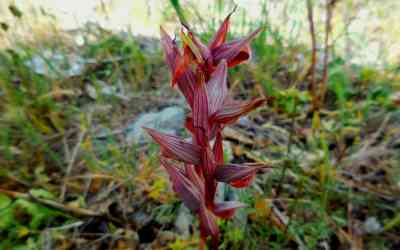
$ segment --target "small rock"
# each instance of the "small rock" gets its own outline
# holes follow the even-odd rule
[[[324,157],[324,153],[322,150],[318,150],[318,151],[311,153],[306,153],[304,154],[302,162],[301,161],[300,165],[303,169],[307,169],[309,170],[314,166],[321,164],[321,162],[323,162]]]
[[[99,95],[111,97],[109,96],[118,96],[117,93],[117,87],[115,86],[111,86],[106,83],[102,81],[96,81],[96,87],[90,84],[88,84],[85,86],[87,94],[93,99],[95,100],[97,99]]]
[[[217,187],[217,195],[216,199],[218,202],[227,201],[236,201],[238,200],[238,196],[236,190],[229,185],[224,183],[220,182]]]
[[[174,232],[170,231],[159,231],[158,236],[159,242],[160,240],[161,245],[167,245],[169,241],[170,242],[174,241],[176,238],[176,234]]]
[[[138,249],[139,243],[139,236],[137,232],[132,230],[126,230],[124,235],[126,240],[124,242],[128,248],[129,249]]]
[[[179,131],[183,129],[183,125],[185,117],[185,113],[183,108],[176,106],[172,106],[164,109],[159,112],[153,112],[140,115],[136,121],[126,127],[126,134],[128,144],[138,143],[139,144],[143,144],[150,141],[150,137],[144,132],[143,127],[153,128],[161,132],[175,135],[179,134]]]
[[[188,209],[183,205],[180,206],[176,220],[174,224],[177,231],[182,238],[185,239],[189,238],[190,234],[190,228],[193,222],[193,217]]]
[[[242,126],[251,127],[253,125],[251,121],[246,117],[240,117],[237,122],[238,125]]]
[[[396,92],[392,94],[389,98],[395,106],[396,106],[400,107],[400,92]]]
[[[101,93],[106,96],[110,96],[114,95],[116,91],[115,87],[106,85],[107,84],[102,84],[101,89]]]
[[[391,117],[390,118],[389,124],[394,124],[391,126],[399,126],[400,124],[400,109],[397,110],[393,112],[392,113]]]
[[[139,228],[145,226],[143,225],[147,225],[150,222],[152,218],[147,214],[141,211],[137,211],[139,212],[135,212],[132,216],[131,214],[131,219],[137,224]]]
[[[69,54],[65,54],[59,51],[44,50],[40,55],[34,55],[30,61],[26,62],[26,65],[31,68],[34,72],[38,74],[45,75],[52,78],[65,77],[69,77],[76,76],[82,74],[84,67],[86,63],[84,59],[78,55],[73,53]]]
[[[89,84],[88,83],[85,87],[87,95],[91,98],[95,100],[96,100],[98,96],[97,97],[97,92],[94,86],[93,86]]]
[[[363,224],[363,228],[364,232],[368,233],[369,234],[377,234],[381,232],[382,232],[383,229],[381,224],[379,222],[376,217],[369,217]]]

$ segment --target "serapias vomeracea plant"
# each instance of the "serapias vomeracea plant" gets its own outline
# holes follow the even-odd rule
[[[182,29],[180,35],[182,42],[182,50],[177,44],[161,27],[161,40],[167,63],[172,74],[172,86],[177,85],[184,96],[191,110],[185,121],[185,126],[190,132],[192,136],[191,140],[186,140],[177,136],[164,134],[149,128],[145,129],[161,147],[160,161],[169,174],[174,190],[188,208],[199,217],[200,225],[201,247],[210,236],[213,249],[218,248],[219,234],[219,229],[216,222],[216,217],[225,218],[232,218],[236,208],[243,207],[242,203],[234,201],[216,202],[215,198],[218,182],[225,182],[237,188],[248,187],[256,174],[262,170],[264,166],[259,164],[224,164],[222,131],[225,126],[233,123],[241,117],[264,103],[264,98],[256,98],[249,101],[242,101],[234,100],[228,91],[227,80],[227,69],[246,61],[251,57],[249,42],[259,33],[260,29],[250,33],[247,37],[227,42],[226,38],[232,11],[225,19],[221,26],[207,46],[199,40],[186,24]]]

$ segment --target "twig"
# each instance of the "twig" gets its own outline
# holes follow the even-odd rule
[[[385,128],[386,128],[391,117],[391,113],[390,113],[385,116],[385,117],[377,131],[373,134],[371,139],[366,142],[361,149],[360,152],[363,152],[367,150],[373,144],[374,144],[382,133]]]
[[[284,226],[285,224],[285,230],[288,228],[290,220],[289,219],[285,214],[281,213],[277,207],[272,203],[269,205],[271,206],[271,210],[283,224]],[[307,249],[304,242],[302,240],[299,236],[299,235],[295,233],[289,232],[290,236],[293,237],[293,238],[298,245],[299,249],[304,250],[302,249]]]
[[[327,1],[326,6],[326,10],[325,31],[324,49],[323,68],[323,75],[320,88],[319,99],[318,107],[324,103],[326,93],[327,89],[328,73],[328,68],[329,48],[330,48],[329,44],[329,40],[332,27],[331,25],[331,21],[333,14],[333,10],[337,0],[325,0]]]
[[[35,196],[31,193],[23,193],[2,189],[0,189],[0,192],[13,198],[24,199],[50,208],[55,209],[79,218],[86,217],[100,217],[119,224],[122,224],[122,221],[114,217],[113,217],[106,213],[99,212],[95,212],[91,210],[83,208],[80,208],[73,206],[66,205],[55,201],[41,198]]]
[[[292,162],[290,159],[290,155],[293,142],[294,132],[294,117],[292,117],[292,127],[290,131],[287,148],[286,157],[289,160],[285,162],[281,172],[280,178],[278,184],[279,182],[276,192],[276,196],[279,196],[279,194],[282,188],[284,177],[286,176],[286,172],[289,167],[291,167],[292,163]]]
[[[46,230],[50,230],[54,231],[58,230],[62,231],[60,230],[69,230],[73,228],[77,228],[83,225],[84,225],[84,221],[78,221],[68,224],[56,227],[51,227],[46,229]]]
[[[71,154],[70,153],[69,147],[67,141],[67,137],[65,134],[62,139],[63,144],[64,148],[64,152],[65,158],[69,159]]]
[[[79,151],[80,146],[86,134],[86,129],[82,129],[79,133],[78,137],[78,141],[75,146],[72,153],[70,158],[69,161],[64,179],[63,180],[63,184],[61,188],[60,201],[64,201],[65,196],[67,189],[67,179],[70,175],[75,162],[77,156]],[[89,113],[89,121],[91,117],[91,113]]]
[[[87,174],[83,175],[79,175],[66,177],[65,178],[69,180],[86,179],[109,179],[121,182],[125,181],[124,180],[114,176],[105,174]]]
[[[336,177],[336,180],[342,183],[346,186],[352,188],[357,188],[358,191],[367,193],[375,195],[383,199],[390,200],[398,200],[400,197],[400,190],[386,187],[385,189],[378,188],[372,185],[359,180],[353,175],[349,173],[345,173],[341,172],[343,173],[338,173]],[[353,179],[348,179],[349,175]]]
[[[311,76],[311,80],[310,89],[312,93],[313,98],[312,102],[313,104],[312,108],[314,109],[316,108],[317,94],[316,82],[315,75],[316,65],[317,55],[316,38],[314,22],[314,16],[313,11],[312,0],[307,0],[307,11],[308,17],[309,27],[311,38],[312,47],[311,64],[309,72],[310,72]]]
[[[42,242],[41,246],[42,244],[42,249],[45,250],[49,250],[53,249],[52,244],[52,242],[50,232],[49,230],[46,230],[42,231],[43,238]]]

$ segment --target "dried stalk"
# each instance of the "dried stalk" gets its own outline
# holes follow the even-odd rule
[[[313,9],[312,0],[307,0],[307,10],[309,26],[309,29],[311,37],[312,50],[311,61],[311,65],[309,70],[311,78],[310,86],[310,90],[312,94],[312,106],[313,110],[315,110],[317,103],[317,95],[318,97],[317,90],[315,74],[316,69],[317,51],[316,38],[314,20],[314,16]]]
[[[13,198],[18,199],[23,199],[48,207],[79,218],[90,217],[99,217],[115,223],[122,224],[122,222],[120,219],[113,217],[107,213],[103,213],[98,211],[93,211],[88,209],[67,205],[51,200],[41,198],[34,196],[31,192],[26,193],[22,193],[8,190],[0,189],[0,193],[2,193]]]
[[[319,108],[324,102],[327,88],[328,76],[328,68],[329,50],[330,46],[329,45],[330,34],[332,29],[331,20],[332,20],[333,12],[334,7],[337,2],[337,0],[327,0],[326,9],[325,30],[324,50],[323,67],[323,75],[322,80],[320,85],[319,102],[317,104]]]
[[[66,192],[67,190],[67,180],[71,173],[77,156],[79,151],[79,149],[86,133],[86,131],[85,130],[81,130],[78,137],[78,141],[74,148],[74,149],[70,158],[68,164],[65,177],[64,176],[63,184],[61,188],[60,201],[64,201]]]

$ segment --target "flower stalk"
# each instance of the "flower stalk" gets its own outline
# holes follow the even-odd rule
[[[247,101],[234,100],[230,94],[227,86],[228,68],[246,62],[251,58],[250,41],[259,33],[261,29],[256,30],[243,38],[227,42],[226,38],[230,23],[230,18],[234,10],[225,19],[217,32],[207,45],[197,38],[187,25],[183,25],[180,35],[183,45],[180,49],[175,40],[168,35],[161,26],[161,41],[164,51],[167,64],[171,72],[172,86],[176,85],[185,98],[191,110],[185,121],[185,126],[191,134],[191,139],[187,140],[173,135],[164,134],[149,128],[145,128],[147,132],[161,147],[160,162],[168,173],[174,190],[183,202],[193,213],[197,214],[200,222],[200,235],[203,241],[200,246],[205,244],[208,238],[211,238],[211,249],[217,249],[219,242],[219,229],[216,222],[216,217],[228,219],[233,217],[236,209],[245,205],[235,201],[216,202],[215,199],[218,182],[225,182],[236,188],[243,188],[249,186],[254,178],[265,166],[258,164],[224,164],[222,131],[224,127],[235,122],[241,117],[265,103],[265,99],[257,98]]]

